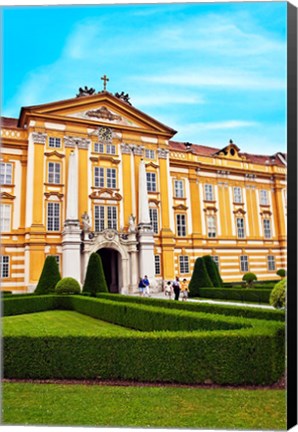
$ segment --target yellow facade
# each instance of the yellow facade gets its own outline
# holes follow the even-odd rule
[[[145,160],[147,176],[148,200],[154,231],[154,253],[156,257],[156,279],[159,283],[177,276],[190,279],[194,263],[197,257],[210,253],[218,263],[224,282],[239,281],[247,270],[256,273],[259,280],[276,279],[276,269],[286,268],[286,156],[280,153],[270,156],[244,154],[232,141],[216,149],[172,140],[176,132],[105,90],[97,94],[22,109],[19,119],[2,118],[1,191],[1,256],[2,290],[32,291],[38,281],[46,255],[56,255],[62,270],[62,235],[66,212],[68,183],[68,160],[71,152],[75,147],[78,155],[78,211],[80,216],[86,213],[90,218],[91,232],[96,233],[110,224],[122,236],[129,232],[129,217],[134,216],[138,225],[139,190],[138,179],[140,160]]]

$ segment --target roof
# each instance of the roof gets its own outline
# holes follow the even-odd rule
[[[2,128],[17,128],[18,123],[18,119],[7,117],[0,117],[0,124]]]

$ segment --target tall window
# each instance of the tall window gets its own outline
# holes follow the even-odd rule
[[[186,236],[186,216],[183,214],[177,214],[176,217],[177,235],[180,236]]]
[[[95,187],[104,187],[104,168],[95,167],[94,170],[94,183]]]
[[[180,274],[185,274],[189,273],[189,257],[187,256],[179,256],[179,264]]]
[[[116,169],[112,168],[107,168],[107,187],[110,188],[116,188]]]
[[[240,203],[244,202],[242,200],[242,192],[240,187],[234,187],[234,202],[236,203]]]
[[[174,185],[175,197],[178,198],[182,198],[184,197],[184,193],[183,182],[182,180],[176,180],[174,181]]]
[[[159,233],[158,224],[158,210],[155,208],[149,208],[150,220],[153,230],[154,233],[157,234]]]
[[[240,268],[241,272],[248,272],[248,256],[246,255],[241,255],[240,258]]]
[[[9,256],[5,256],[1,255],[0,258],[0,277],[3,278],[8,278],[9,276]]]
[[[267,258],[267,263],[269,272],[270,271],[275,271],[276,268],[275,263],[275,257],[273,255],[269,255]]]
[[[270,220],[268,219],[264,219],[263,221],[264,233],[264,237],[268,239],[271,238],[271,227]]]
[[[147,191],[150,192],[156,192],[156,174],[154,173],[149,172],[148,174],[147,172]]]
[[[11,163],[7,163],[1,162],[0,165],[0,183],[4,185],[4,184],[8,185],[12,184],[12,165]]]
[[[49,147],[56,148],[60,148],[61,146],[61,138],[55,137],[49,137]]]
[[[47,230],[50,231],[59,231],[60,229],[60,203],[56,203],[50,202],[47,205]]]
[[[94,210],[95,230],[97,232],[99,232],[107,228],[109,229],[113,229],[117,230],[117,207],[115,206],[95,206]]]
[[[160,275],[161,273],[161,268],[160,255],[155,255],[155,273],[156,275]]]
[[[155,159],[155,151],[150,149],[146,149],[145,152],[145,157],[149,159]]]
[[[204,186],[205,194],[205,200],[208,201],[214,201],[214,196],[213,185],[209,184],[205,184]]]
[[[244,221],[244,219],[242,218],[237,218],[236,220],[237,230],[237,234],[238,238],[245,238]]]
[[[263,205],[268,205],[269,203],[268,191],[266,190],[260,190],[260,204]]]
[[[104,147],[103,143],[98,143],[98,142],[94,144],[94,151],[97,153],[104,153]]]
[[[216,237],[216,223],[215,216],[208,216],[207,219],[207,234],[209,238],[213,238]]]
[[[59,184],[60,182],[60,167],[61,169],[60,163],[49,162],[48,165],[48,183],[52,183]]]
[[[116,153],[116,146],[112,144],[106,144],[106,153],[109,154],[115,155]]]
[[[0,204],[0,231],[3,232],[9,232],[11,229],[11,205],[9,204]]]

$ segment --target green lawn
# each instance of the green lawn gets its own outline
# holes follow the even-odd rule
[[[128,329],[120,326],[102,321],[73,311],[65,311],[55,310],[53,311],[39,312],[27,314],[4,317],[2,319],[2,332],[3,336],[19,336],[23,335],[38,336],[42,336],[46,335],[53,336],[67,336],[71,335],[78,336],[90,336],[103,335],[107,336],[114,335],[132,334],[135,330]]]
[[[196,388],[156,387],[132,387],[71,384],[64,385],[56,384],[4,383],[2,387],[2,423],[7,425],[11,424],[20,425],[45,425],[109,427],[149,427],[166,428],[255,429],[286,430],[286,417],[285,394],[283,390],[204,389]]]

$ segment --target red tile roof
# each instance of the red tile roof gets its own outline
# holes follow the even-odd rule
[[[17,128],[18,120],[18,119],[7,117],[1,117],[0,120],[0,124],[1,128]]]

